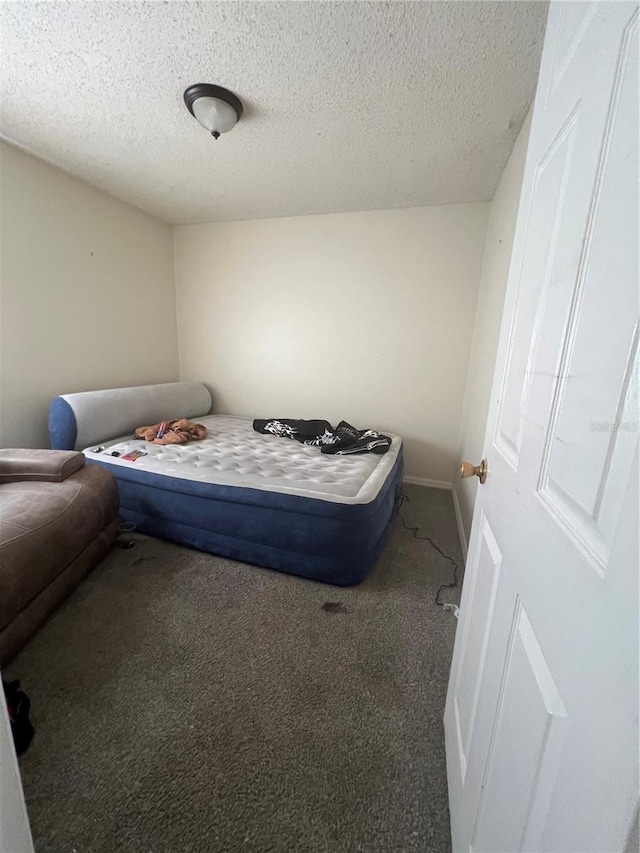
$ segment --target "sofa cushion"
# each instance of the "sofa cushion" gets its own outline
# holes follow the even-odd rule
[[[74,560],[118,513],[118,494],[116,482],[106,471],[95,465],[87,465],[62,482],[28,481],[5,483],[0,486],[0,630]]]
[[[85,458],[82,453],[73,451],[66,451],[23,449],[0,449],[0,484],[27,481],[27,480],[53,482],[60,482],[66,479],[85,465]]]

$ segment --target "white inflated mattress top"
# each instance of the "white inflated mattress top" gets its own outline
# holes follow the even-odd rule
[[[208,437],[204,440],[182,445],[159,445],[134,439],[130,436],[104,443],[105,450],[95,454],[96,445],[83,450],[86,456],[118,468],[125,467],[160,475],[205,483],[271,491],[348,504],[364,504],[374,500],[395,464],[403,442],[398,436],[392,436],[391,448],[383,455],[368,453],[341,456],[321,453],[320,447],[307,446],[289,439],[258,433],[253,428],[251,419],[224,415],[218,415],[196,419],[207,427]],[[114,450],[123,455],[135,449],[148,453],[134,462],[110,455]]]

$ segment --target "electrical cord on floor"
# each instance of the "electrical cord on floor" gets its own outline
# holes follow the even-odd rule
[[[448,583],[444,583],[440,584],[437,590],[435,598],[435,603],[445,611],[451,610],[457,619],[459,615],[459,610],[457,605],[443,602],[440,599],[441,592],[445,589],[452,589],[458,587],[458,563],[435,543],[431,537],[419,534],[420,526],[413,527],[408,525],[401,512],[401,508],[405,501],[409,503],[410,499],[400,488],[396,498],[397,503],[396,508],[397,513],[405,529],[413,534],[413,538],[418,540],[427,541],[437,552],[451,564],[453,568],[453,580]]]

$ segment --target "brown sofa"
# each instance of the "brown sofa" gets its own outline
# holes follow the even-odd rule
[[[0,449],[0,662],[5,663],[17,652],[73,588],[115,543],[118,525],[118,493],[116,481],[108,472],[96,465],[85,465],[84,455],[75,451],[14,450]]]

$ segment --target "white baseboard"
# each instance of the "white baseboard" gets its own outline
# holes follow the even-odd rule
[[[468,549],[468,545],[463,523],[462,516],[457,493],[456,489],[452,487],[452,496],[456,520],[464,563],[466,564]]]
[[[408,476],[404,476],[403,482],[427,487],[441,489],[450,491],[452,488],[452,482],[431,479]]]

